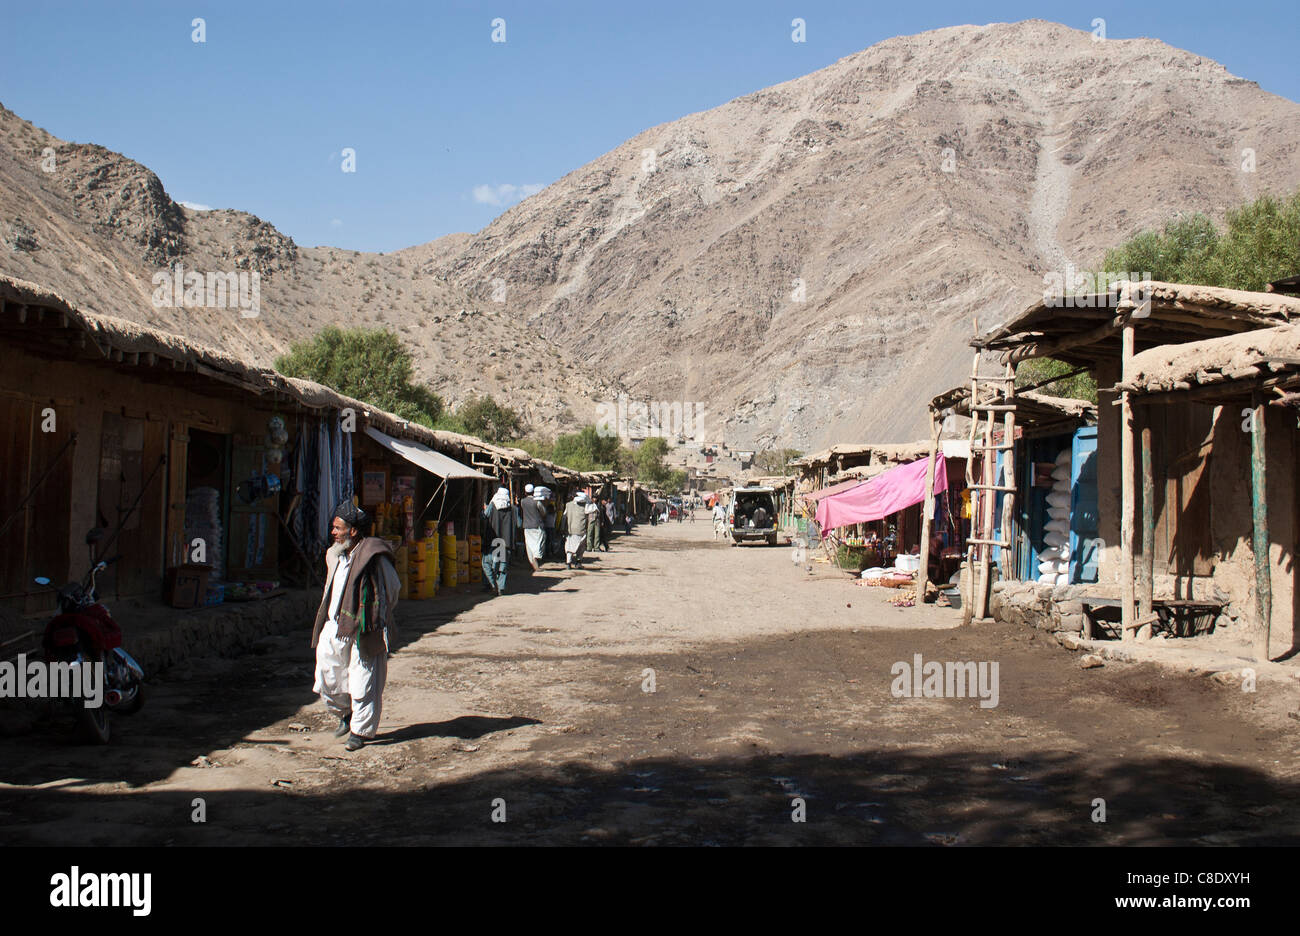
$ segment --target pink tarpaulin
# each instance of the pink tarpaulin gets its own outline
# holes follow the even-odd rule
[[[816,510],[816,520],[823,534],[839,527],[884,518],[912,505],[923,502],[928,459],[922,459],[890,469],[863,484],[821,499]],[[947,490],[946,464],[943,454],[938,454],[935,461],[934,482],[934,494]]]
[[[826,497],[846,491],[865,483],[865,480],[861,478],[853,478],[813,492],[808,493],[803,495],[804,499],[814,503]]]

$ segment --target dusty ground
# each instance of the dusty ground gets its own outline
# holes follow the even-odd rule
[[[1091,670],[1040,633],[998,626],[961,631],[954,610],[890,608],[881,590],[862,588],[820,566],[811,574],[791,562],[789,549],[715,545],[707,522],[639,528],[577,573],[550,566],[537,576],[512,572],[513,594],[484,601],[467,594],[403,606],[405,644],[391,661],[382,737],[358,753],[345,753],[312,694],[307,631],[265,655],[194,661],[166,672],[138,717],[115,721],[116,738],[108,749],[79,748],[54,730],[0,740],[0,842],[121,844],[542,843],[726,844],[811,843],[917,844],[1296,843],[1296,690],[1273,682],[1252,693],[1148,665],[1109,664]],[[976,699],[893,698],[890,667],[918,653],[926,660],[999,662],[999,705],[982,709]],[[206,823],[192,822],[195,797],[205,800]],[[807,822],[791,821],[796,796],[804,800]],[[1106,823],[1091,821],[1097,798],[1106,800]],[[642,691],[652,669],[655,692]]]

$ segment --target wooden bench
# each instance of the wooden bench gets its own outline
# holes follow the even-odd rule
[[[1217,617],[1223,607],[1221,603],[1178,599],[1168,600],[1158,599],[1153,602],[1154,619],[1151,623],[1151,634],[1166,632],[1175,637],[1194,636],[1212,631]],[[1119,598],[1100,597],[1083,600],[1082,605],[1085,622],[1083,636],[1090,639],[1103,631],[1108,639],[1121,639],[1122,602]],[[1136,627],[1147,622],[1135,622]]]

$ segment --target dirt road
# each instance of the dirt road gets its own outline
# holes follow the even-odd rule
[[[575,573],[551,565],[535,576],[513,569],[508,596],[483,600],[476,593],[401,606],[404,644],[391,660],[381,737],[358,753],[345,753],[311,688],[312,657],[305,631],[262,655],[194,661],[166,672],[138,717],[114,723],[119,735],[107,749],[81,748],[52,732],[0,740],[0,843],[317,844],[348,843],[925,844],[1296,843],[1296,695],[1283,687],[1249,692],[1145,665],[1112,664],[1087,670],[1042,633],[1000,626],[959,630],[957,611],[892,608],[883,590],[859,587],[823,566],[795,566],[789,548],[731,547],[713,542],[710,523],[639,527]],[[925,661],[998,663],[997,699],[895,697],[895,663],[911,667],[917,653]]]

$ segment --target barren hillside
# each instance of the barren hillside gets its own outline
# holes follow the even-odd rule
[[[1090,34],[1043,21],[949,28],[880,43],[812,74],[645,131],[511,209],[477,234],[459,234],[385,255],[298,246],[268,223],[238,211],[192,211],[174,203],[149,169],[98,146],[61,142],[0,107],[0,270],[53,287],[84,307],[181,332],[267,363],[290,342],[331,322],[388,325],[414,347],[420,374],[452,403],[483,391],[520,408],[543,433],[583,424],[623,386],[641,400],[699,402],[706,406],[708,437],[740,447],[816,447],[835,441],[912,439],[923,429],[924,400],[969,375],[972,318],[984,328],[1023,308],[1041,292],[1043,272],[1095,263],[1107,247],[1180,211],[1222,212],[1257,195],[1300,188],[1300,105],[1270,94],[1207,60],[1152,39],[1092,41]],[[153,308],[151,276],[179,262],[194,270],[256,269],[261,275],[261,315],[243,319],[234,311]],[[1245,149],[1255,151],[1256,172],[1241,171]],[[53,172],[41,166],[47,146],[55,153]]]
[[[923,400],[969,375],[973,315],[984,329],[1039,295],[1045,270],[1097,262],[1105,248],[1182,210],[1205,210],[1213,215],[1264,192],[1288,192],[1300,185],[1300,107],[1233,76],[1217,64],[1152,39],[1093,41],[1089,34],[1039,20],[1024,23],[957,27],[888,40],[809,75],[646,131],[511,209],[473,238],[430,244],[427,266],[481,297],[498,277],[509,285],[509,308],[558,342],[593,354],[645,399],[704,400],[728,443],[808,447],[840,440],[900,441],[916,437],[923,427]],[[1240,171],[1245,148],[1256,150],[1257,172]]]
[[[547,343],[487,297],[478,301],[437,275],[421,273],[405,253],[380,255],[323,247],[301,248],[270,224],[242,211],[193,211],[171,200],[157,176],[136,162],[98,146],[64,142],[0,107],[0,271],[48,286],[86,310],[152,325],[228,350],[268,366],[290,343],[331,323],[385,326],[399,333],[413,351],[418,374],[453,405],[476,393],[486,393],[523,411],[538,432],[549,433],[589,422],[596,402],[614,393],[588,365],[576,366],[564,347]],[[244,318],[234,309],[154,307],[152,276],[179,263],[187,271],[258,271],[260,292],[259,316]]]

